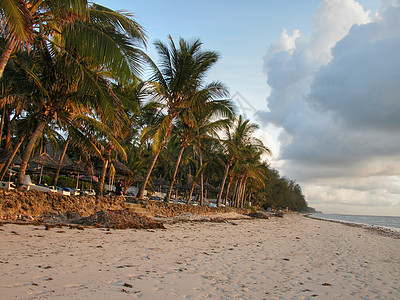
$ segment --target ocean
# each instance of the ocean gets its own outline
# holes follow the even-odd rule
[[[389,229],[400,233],[400,217],[390,216],[376,216],[354,215],[330,214],[316,213],[309,216],[311,217],[321,219],[331,220],[367,226],[374,227],[380,227],[385,229]]]

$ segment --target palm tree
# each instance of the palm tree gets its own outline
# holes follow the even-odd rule
[[[202,140],[209,139],[217,136],[217,131],[221,130],[228,120],[229,119],[217,119],[220,117],[226,117],[231,118],[233,115],[233,108],[230,101],[221,99],[214,99],[217,97],[224,97],[228,95],[226,88],[220,82],[213,82],[201,90],[196,92],[192,98],[192,102],[187,109],[183,109],[180,115],[181,117],[177,123],[177,134],[180,140],[180,150],[175,165],[170,187],[165,201],[169,202],[172,192],[173,187],[184,150],[190,145],[198,144]]]
[[[136,40],[141,40],[144,45],[144,37],[139,38],[139,33],[134,30],[136,23],[125,16],[99,6],[94,5],[89,11],[91,16],[90,20],[69,23],[61,33],[48,37],[41,36],[35,40],[34,49],[30,55],[35,57],[38,62],[26,70],[29,77],[37,85],[30,101],[36,115],[38,121],[25,150],[17,184],[22,187],[23,178],[29,158],[36,140],[42,133],[46,125],[53,120],[58,120],[63,116],[68,119],[73,112],[78,112],[89,109],[98,116],[107,115],[109,119],[118,119],[116,112],[123,111],[121,101],[110,88],[110,83],[104,76],[120,80],[128,80],[133,74],[138,72],[138,63],[143,59],[139,57],[140,49],[135,47]],[[108,48],[107,52],[101,52],[105,56],[101,58],[101,53],[88,54],[89,46],[96,48]],[[75,35],[80,36],[81,45],[73,36]],[[95,40],[91,34],[92,33],[99,35]],[[62,49],[56,43],[64,45]],[[98,44],[104,40],[104,45]],[[49,39],[55,43],[48,43]],[[87,34],[86,39],[84,34],[85,30]]]
[[[194,96],[203,86],[203,81],[208,71],[217,61],[219,57],[217,53],[210,51],[201,51],[202,44],[199,39],[189,43],[180,37],[179,47],[176,46],[171,36],[169,36],[169,46],[159,41],[154,44],[161,59],[160,65],[161,69],[153,62],[149,60],[150,65],[153,73],[151,80],[152,89],[154,94],[154,100],[164,104],[164,109],[166,113],[156,132],[153,137],[153,149],[154,153],[137,196],[139,199],[143,198],[146,187],[153,169],[160,153],[165,144],[170,138],[173,122],[180,118],[180,115],[183,110],[189,108]]]
[[[263,145],[262,141],[253,137],[255,130],[258,129],[258,125],[250,123],[250,120],[243,120],[242,116],[240,115],[233,125],[225,127],[225,131],[226,139],[221,141],[225,149],[225,154],[226,158],[225,169],[224,175],[221,184],[221,189],[217,199],[217,206],[220,206],[226,180],[228,176],[230,169],[235,162],[238,163],[243,156],[247,156],[252,151],[260,151],[261,153],[266,152],[269,156],[271,153],[270,149]],[[231,185],[231,181],[229,185]]]
[[[96,4],[89,5],[87,0],[43,0],[39,1],[25,0],[0,0],[0,15],[4,21],[0,22],[0,30],[7,42],[0,58],[0,79],[11,54],[23,46],[29,49],[36,38],[46,38],[47,42],[61,49],[79,51],[83,57],[90,57],[100,65],[107,65],[109,70],[124,69],[136,73],[140,67],[141,54],[136,47],[137,43],[145,45],[145,33],[142,27],[132,19],[132,14],[117,12]],[[122,78],[129,78],[124,71]]]
[[[14,55],[13,61],[9,64],[5,70],[5,75],[0,80],[0,107],[2,110],[2,117],[0,129],[0,144],[3,148],[2,155],[5,156],[12,152],[12,145],[11,140],[12,136],[12,132],[16,130],[16,124],[21,117],[21,113],[27,110],[29,106],[26,99],[32,92],[33,85],[32,82],[27,81],[26,73],[21,67],[22,64],[30,64],[29,57],[24,53],[18,53],[18,55]]]
[[[234,171],[237,175],[239,180],[239,184],[238,188],[236,192],[236,197],[235,202],[238,207],[243,207],[246,188],[249,181],[257,182],[265,188],[265,181],[268,177],[268,169],[266,165],[260,161],[261,155],[266,151],[249,143],[243,150],[242,148],[239,158],[234,167],[235,171]]]
[[[145,82],[137,78],[135,78],[132,82],[126,85],[119,84],[113,88],[118,97],[122,102],[126,116],[126,120],[122,123],[122,127],[119,133],[119,140],[126,153],[126,164],[132,173],[124,177],[124,194],[127,189],[142,173],[146,162],[142,155],[144,148],[140,141],[139,133],[141,129],[148,120],[143,120],[143,115],[148,114],[149,107],[143,104],[148,94]]]
[[[55,175],[53,179],[53,183],[51,183],[55,186],[57,186],[57,181],[58,183],[59,176],[62,166],[64,158],[66,154],[67,149],[70,143],[70,138],[68,135],[68,137],[65,141],[63,147],[63,151],[62,149],[61,154],[58,163],[57,169],[55,173]]]
[[[23,47],[29,48],[32,44],[36,36],[46,34],[51,35],[59,31],[61,24],[65,24],[80,19],[86,19],[88,11],[88,4],[86,0],[45,0],[41,1],[19,0],[0,0],[0,15],[3,20],[0,25],[1,34],[6,38],[6,45],[0,57],[0,78],[2,77],[4,69],[12,53],[17,50]]]

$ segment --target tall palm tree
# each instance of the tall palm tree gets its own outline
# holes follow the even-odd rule
[[[236,196],[235,202],[238,207],[243,207],[245,200],[244,202],[246,188],[249,181],[257,182],[264,187],[265,185],[265,181],[268,177],[268,169],[266,165],[261,162],[261,156],[266,150],[259,147],[259,145],[255,146],[254,144],[248,144],[241,150],[238,159],[235,164],[234,169],[234,173],[236,173],[239,181],[239,186],[237,187]]]
[[[167,202],[169,202],[172,192],[173,187],[184,150],[190,145],[195,145],[199,148],[204,140],[218,137],[218,132],[227,124],[229,119],[217,119],[221,116],[231,118],[233,115],[233,107],[229,100],[213,99],[213,97],[220,96],[225,96],[228,94],[226,89],[219,83],[213,83],[212,85],[208,85],[206,89],[199,91],[193,99],[193,102],[189,109],[183,111],[180,119],[177,123],[177,134],[180,140],[180,150],[175,165],[172,179],[166,199]],[[202,174],[201,177],[201,187],[202,185]],[[210,94],[210,89],[214,91]]]
[[[46,34],[52,34],[59,30],[59,26],[79,19],[86,19],[88,10],[88,4],[86,0],[44,0],[40,1],[30,0],[0,0],[0,15],[2,19],[0,26],[1,33],[6,39],[6,44],[0,57],[0,78],[1,78],[5,67],[12,53],[17,50],[23,47],[29,48],[32,44],[36,36]]]
[[[199,39],[189,43],[180,37],[178,48],[175,44],[171,36],[169,36],[169,45],[162,43],[160,40],[155,43],[156,48],[161,60],[159,69],[155,62],[149,61],[153,74],[151,80],[152,89],[154,93],[154,100],[164,104],[165,115],[153,138],[153,145],[154,153],[137,196],[139,199],[143,198],[146,187],[155,164],[162,149],[170,137],[173,123],[180,117],[181,112],[189,107],[197,90],[201,90],[204,85],[203,81],[208,71],[217,61],[219,57],[217,53],[212,51],[201,51],[202,44]]]
[[[36,38],[46,37],[47,42],[64,50],[76,47],[75,51],[80,51],[82,55],[91,58],[102,65],[112,66],[111,70],[115,70],[117,66],[121,68],[129,69],[135,73],[139,68],[140,56],[135,45],[138,41],[141,45],[145,43],[145,33],[142,27],[134,21],[132,14],[117,12],[96,4],[89,5],[88,1],[84,0],[0,0],[0,15],[2,19],[0,26],[1,34],[5,37],[7,42],[0,58],[0,79],[3,73],[4,68],[12,53],[24,46],[29,49]],[[109,39],[113,32],[124,34],[118,36],[119,45],[115,44],[116,38]]]
[[[256,150],[267,153],[269,156],[271,153],[270,149],[263,144],[261,140],[254,138],[253,134],[258,127],[258,125],[250,123],[250,120],[244,120],[241,115],[240,115],[236,121],[230,126],[226,126],[224,131],[227,138],[221,141],[225,149],[225,154],[226,158],[224,175],[221,184],[221,189],[217,199],[217,206],[220,206],[226,180],[228,176],[230,169],[234,163],[239,161],[241,157],[246,156],[249,152]]]
[[[139,63],[142,59],[140,49],[135,46],[139,40],[144,44],[144,37],[136,29],[136,23],[127,17],[100,6],[93,5],[89,11],[90,18],[69,23],[52,36],[40,36],[35,39],[35,43],[30,55],[35,57],[35,64],[26,70],[30,80],[34,82],[36,86],[33,97],[27,101],[35,103],[34,107],[38,122],[30,138],[23,157],[17,184],[22,187],[23,178],[29,158],[35,142],[49,122],[82,110],[90,108],[96,116],[107,115],[109,119],[118,119],[117,111],[123,111],[120,99],[112,92],[108,78],[129,81],[133,74],[138,72]],[[106,48],[108,51],[92,51],[99,48]],[[79,36],[79,43],[75,36]]]

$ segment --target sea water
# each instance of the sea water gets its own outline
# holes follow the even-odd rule
[[[311,215],[311,217],[322,219],[331,220],[363,225],[376,227],[380,227],[393,230],[394,231],[400,232],[400,217],[392,216],[377,216],[357,215],[353,215],[331,214],[316,213]]]

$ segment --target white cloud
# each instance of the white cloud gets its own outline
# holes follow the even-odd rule
[[[297,30],[290,35],[284,30],[280,40],[270,47],[264,59],[264,66],[271,92],[268,98],[268,110],[259,113],[258,117],[266,124],[272,124],[283,129],[280,139],[281,145],[280,161],[284,173],[302,183],[310,203],[316,203],[322,209],[336,203],[353,211],[357,205],[361,207],[373,206],[390,207],[399,202],[393,201],[399,183],[392,178],[400,175],[400,165],[397,167],[400,156],[400,84],[400,1],[387,1],[372,20],[367,12],[354,0],[326,0],[321,3],[315,17],[315,25],[312,37],[308,40]],[[356,184],[343,187],[343,182],[356,182]],[[383,189],[376,187],[386,182],[388,186]],[[361,189],[369,186],[368,190]]]

